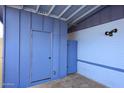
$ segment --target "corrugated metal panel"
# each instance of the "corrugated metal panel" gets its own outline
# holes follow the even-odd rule
[[[92,12],[96,10],[93,6],[98,6],[96,5],[9,5],[9,7],[11,7],[19,9],[23,9],[27,11],[28,11],[42,15],[48,16],[61,20],[66,21],[69,25],[73,25],[73,24],[78,23],[76,22],[80,20],[76,20],[74,19],[76,19],[81,17],[81,19],[87,16],[91,13],[90,10],[93,9],[93,10]],[[84,16],[82,18],[81,14],[82,15],[86,12],[88,13]],[[100,6],[100,4],[98,8],[102,7]],[[74,14],[72,17],[71,15],[74,13]],[[72,22],[74,20],[75,20],[76,21]],[[80,7],[83,6],[85,7]],[[80,11],[77,11],[78,10]]]
[[[52,6],[53,5],[42,5],[41,7],[40,5],[38,12],[43,13],[48,13]]]
[[[62,17],[65,18],[67,18],[79,8],[82,6],[80,5],[72,5],[68,10],[68,11],[64,13]]]
[[[94,7],[96,6],[91,5],[89,6],[88,6],[79,11],[78,13],[69,20],[68,19],[67,23],[71,23],[71,22],[85,13]]]
[[[56,5],[56,6],[52,12],[51,14],[54,15],[58,16],[67,6],[68,5]]]
[[[29,9],[36,10],[36,7],[38,6],[34,5],[24,5],[23,9],[24,8],[25,9]]]

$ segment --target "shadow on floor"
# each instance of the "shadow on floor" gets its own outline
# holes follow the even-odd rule
[[[85,77],[78,74],[72,74],[70,75],[69,75],[66,77],[62,79],[52,81],[42,84],[31,87],[33,88],[105,88],[105,86],[98,83]]]

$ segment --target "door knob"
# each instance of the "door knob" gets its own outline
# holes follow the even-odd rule
[[[51,57],[47,57],[50,59],[51,59]]]

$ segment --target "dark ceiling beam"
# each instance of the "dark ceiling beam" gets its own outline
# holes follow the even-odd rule
[[[100,7],[102,6],[100,5],[98,5],[94,7],[85,13],[74,20],[69,24],[70,26],[75,24],[81,19],[95,10]]]

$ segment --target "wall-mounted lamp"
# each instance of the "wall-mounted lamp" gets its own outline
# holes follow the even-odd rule
[[[113,36],[113,33],[117,33],[118,30],[116,28],[111,31],[110,32],[106,31],[105,34],[105,35],[109,36]]]

